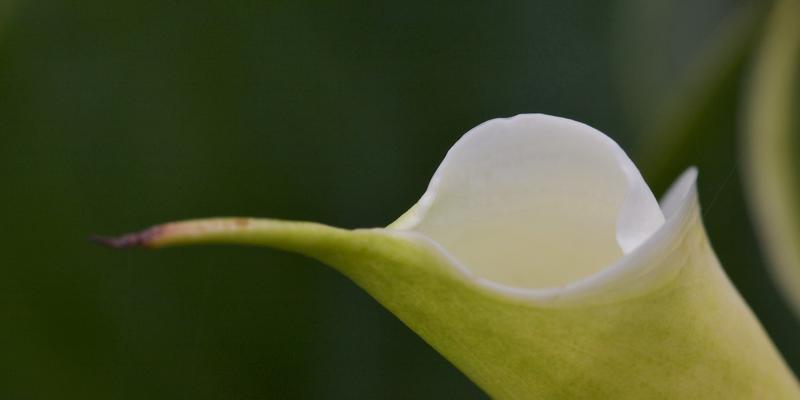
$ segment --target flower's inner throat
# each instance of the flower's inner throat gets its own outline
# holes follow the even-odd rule
[[[513,118],[491,120],[471,130],[454,145],[437,171],[426,193],[416,206],[393,224],[390,228],[412,230],[423,234],[437,242],[454,258],[476,276],[504,285],[521,288],[549,288],[567,285],[607,267],[642,243],[663,223],[664,217],[655,199],[636,168],[616,143],[598,131],[574,121],[543,115],[521,115]]]

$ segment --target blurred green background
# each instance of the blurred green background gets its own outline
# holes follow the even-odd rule
[[[345,227],[374,227],[391,222],[417,200],[447,149],[464,132],[489,118],[539,111],[583,121],[614,137],[631,154],[658,195],[688,165],[699,165],[701,201],[710,238],[724,266],[794,369],[800,369],[800,325],[789,312],[768,277],[742,201],[737,144],[742,88],[766,3],[741,1],[573,1],[452,2],[152,1],[46,1],[0,0],[0,281],[0,399],[224,399],[299,398],[332,399],[482,398],[486,396],[407,328],[350,282],[314,261],[265,249],[218,247],[116,252],[88,244],[90,233],[117,233],[168,220],[207,216],[246,215],[319,221]]]

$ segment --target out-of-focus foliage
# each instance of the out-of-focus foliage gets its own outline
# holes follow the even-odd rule
[[[746,159],[745,170],[754,218],[758,224],[760,238],[776,280],[799,317],[800,315],[800,165],[797,161],[799,153],[795,142],[800,132],[800,47],[800,26],[797,22],[797,17],[800,13],[800,0],[781,0],[776,3],[768,21],[768,28],[760,45],[749,86],[749,97],[747,103],[747,115],[742,150]]]
[[[482,394],[450,365],[361,291],[314,262],[265,250],[211,248],[148,253],[112,253],[89,246],[84,239],[92,232],[114,232],[163,220],[210,215],[250,215],[315,220],[346,227],[385,225],[416,201],[446,149],[467,129],[488,118],[541,111],[583,121],[611,135],[627,149],[650,130],[624,93],[641,89],[636,104],[659,104],[667,93],[629,84],[629,77],[662,76],[664,88],[680,87],[682,73],[660,74],[647,67],[619,70],[635,57],[621,37],[647,37],[641,26],[685,26],[632,23],[627,2],[407,2],[399,3],[251,1],[177,3],[152,1],[20,1],[0,28],[0,217],[4,228],[0,234],[0,398],[134,399],[147,398],[482,398]],[[766,276],[741,200],[734,144],[744,60],[719,85],[711,107],[695,125],[681,155],[668,167],[678,172],[691,164],[700,165],[700,193],[710,238],[729,273],[794,368],[799,366],[798,328]],[[708,16],[694,23],[711,30],[694,30],[691,43],[707,43],[741,1],[686,5],[686,14]],[[651,56],[668,47],[677,71],[695,62],[704,52],[667,46],[682,28],[661,32],[648,44]],[[678,173],[651,170],[641,155],[633,155],[657,193]]]

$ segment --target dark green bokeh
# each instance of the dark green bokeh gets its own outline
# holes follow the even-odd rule
[[[173,219],[221,215],[246,215],[311,220],[347,227],[385,226],[416,201],[448,147],[465,131],[488,118],[538,111],[580,120],[606,132],[632,151],[644,130],[639,112],[625,102],[636,89],[619,71],[629,72],[624,38],[631,14],[619,11],[627,2],[427,2],[228,2],[90,1],[80,3],[6,0],[0,7],[0,215],[2,219],[0,281],[0,399],[271,398],[483,398],[483,394],[447,362],[349,281],[315,262],[261,248],[194,248],[154,252],[114,252],[88,245],[86,238],[92,232],[115,233]],[[735,168],[736,117],[740,74],[736,72],[721,86],[722,101],[696,123],[687,151],[664,171],[643,170],[659,193],[666,186],[665,174],[674,175],[690,164],[701,165],[700,189],[711,239],[731,275],[794,367],[800,362],[800,350],[792,340],[800,331],[767,278],[747,222]],[[695,26],[717,21],[730,5],[720,1]],[[659,36],[652,46],[667,48],[671,40]],[[680,62],[681,46],[669,50]]]

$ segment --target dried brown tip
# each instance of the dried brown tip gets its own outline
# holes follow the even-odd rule
[[[116,237],[95,235],[91,236],[89,240],[97,244],[113,248],[119,249],[137,247],[150,247],[155,239],[163,229],[158,226],[138,232],[131,233]]]

